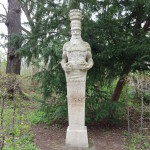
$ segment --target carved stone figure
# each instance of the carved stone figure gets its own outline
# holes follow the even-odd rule
[[[86,42],[82,40],[81,35],[81,24],[82,14],[80,10],[76,9],[70,11],[71,28],[71,32],[72,36],[70,41],[64,44],[61,64],[66,76],[67,88],[68,109],[69,124],[66,135],[66,144],[73,147],[88,147],[88,144],[87,129],[85,125],[85,99],[86,79],[87,71],[93,66],[93,62],[90,45]]]

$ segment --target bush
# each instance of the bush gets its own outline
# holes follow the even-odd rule
[[[66,97],[60,97],[56,99],[55,97],[55,101],[53,101],[53,97],[52,96],[50,100],[49,98],[49,102],[47,99],[46,103],[44,102],[42,102],[42,106],[41,109],[44,113],[44,115],[47,121],[47,123],[57,122],[58,123],[65,123],[68,119],[68,109]]]
[[[95,90],[94,89],[87,93],[86,104],[86,122],[89,123],[93,123],[108,122],[110,124],[118,124],[125,114],[124,111],[124,103],[119,101],[120,102],[114,102],[110,100],[110,89],[105,87],[102,88],[101,91],[97,91],[96,88],[98,87],[94,86]],[[104,89],[106,90],[103,90]]]
[[[112,102],[110,99],[110,95],[111,87],[109,88],[103,87],[101,91],[97,91],[96,88],[98,87],[94,86],[87,86],[86,106],[85,108],[86,113],[85,118],[86,123],[92,123],[96,124],[102,122],[109,122],[109,124],[116,124],[120,123],[120,120],[123,119],[124,115],[125,115],[124,110],[124,103],[122,102]],[[45,113],[44,116],[46,117],[47,123],[58,122],[56,123],[60,122],[61,123],[67,122],[68,118],[68,109],[66,95],[65,95],[61,97],[61,95],[58,95],[54,96],[50,96],[52,97],[42,102],[42,107],[41,111]]]
[[[0,77],[0,88],[1,86],[0,93],[1,106],[0,109],[1,115],[0,119],[1,131],[1,136],[0,141],[1,143],[0,148],[6,150],[30,150],[37,150],[37,149],[33,143],[33,138],[29,133],[30,126],[29,125],[26,119],[27,107],[25,100],[23,98],[20,86],[20,77],[19,77],[15,75],[4,75]]]
[[[45,113],[39,110],[39,111],[30,112],[27,117],[28,122],[33,125],[38,124],[44,122],[46,122],[44,123],[48,122],[44,115],[45,115]]]

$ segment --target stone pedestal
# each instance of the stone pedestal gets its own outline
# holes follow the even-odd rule
[[[80,128],[76,127],[72,128],[68,126],[66,136],[66,142],[67,146],[74,147],[88,147],[88,142],[87,129],[85,125],[83,128]]]
[[[86,71],[84,72],[79,70],[75,70],[70,73],[72,74],[71,76],[66,73],[67,85],[67,92],[68,106],[68,110],[69,124],[66,135],[66,143],[68,146],[77,147],[88,147],[88,142],[87,129],[85,125],[85,97],[86,73],[87,73]],[[73,76],[73,74],[75,75],[73,79],[71,78],[69,78]]]

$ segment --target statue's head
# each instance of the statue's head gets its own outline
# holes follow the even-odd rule
[[[73,38],[80,38],[81,36],[81,26],[82,14],[80,10],[78,9],[74,9],[70,11],[70,15],[71,25],[71,33]]]

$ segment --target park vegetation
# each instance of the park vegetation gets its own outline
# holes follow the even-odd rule
[[[19,145],[16,139],[25,140],[21,138],[25,138],[29,145],[25,144],[23,148],[28,145],[32,149],[37,148],[31,143],[32,139],[32,135],[28,135],[28,123],[35,124],[43,122],[50,124],[54,123],[65,124],[67,121],[67,107],[66,86],[65,75],[60,64],[63,44],[71,38],[70,30],[69,9],[81,9],[83,14],[82,25],[82,38],[90,44],[94,62],[93,68],[88,72],[86,93],[86,123],[89,125],[108,125],[106,126],[119,125],[126,126],[128,132],[124,133],[128,138],[128,149],[132,150],[137,149],[146,149],[150,148],[149,142],[150,128],[150,0],[106,0],[102,1],[96,0],[65,0],[61,1],[39,0],[15,0],[16,4],[12,5],[12,0],[9,0],[8,14],[3,16],[3,20],[8,28],[8,35],[1,35],[1,38],[8,38],[8,43],[4,45],[8,47],[7,62],[2,58],[0,62],[1,70],[0,74],[1,124],[1,129],[4,130],[2,134],[2,149],[4,146],[5,141],[9,141],[7,147]],[[22,73],[22,77],[14,74],[20,74],[21,64],[21,58],[25,59],[28,66],[32,65],[34,69],[32,77],[25,77]],[[33,98],[40,107],[34,111],[31,111],[30,116],[23,118],[27,114],[22,112]],[[21,9],[23,12],[28,20],[21,25]],[[9,123],[10,117],[12,121],[10,129],[3,129]],[[17,21],[13,22],[11,15],[15,15]],[[29,93],[33,90],[35,95],[31,97]],[[11,9],[15,9],[16,14],[11,14]],[[21,83],[29,86],[24,89]],[[4,67],[7,67],[6,72],[10,74],[5,74]],[[136,130],[135,134],[131,133]],[[9,119],[4,117],[9,116]]]

